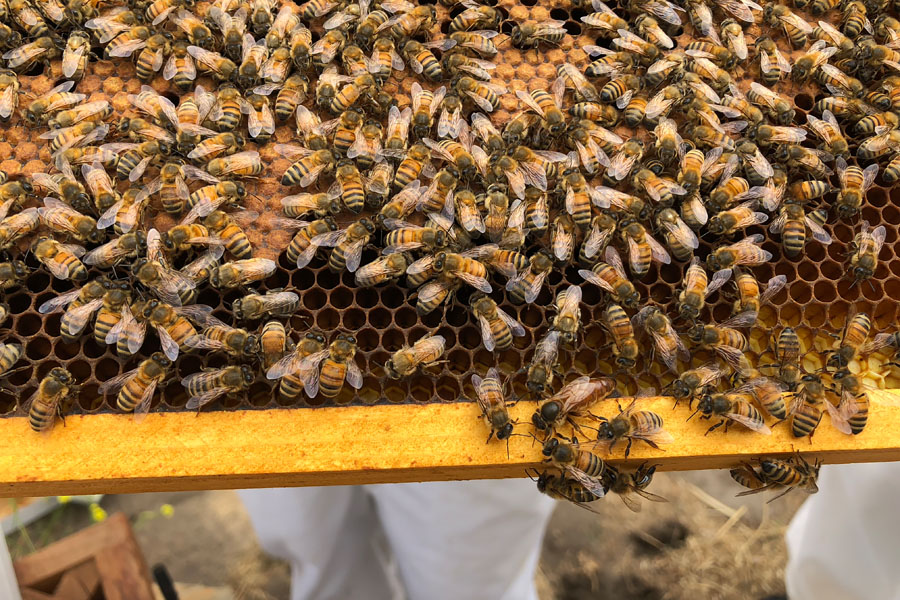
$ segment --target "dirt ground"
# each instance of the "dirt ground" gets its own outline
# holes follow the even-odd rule
[[[593,503],[598,515],[571,505],[559,505],[548,528],[537,581],[542,600],[666,600],[703,598],[712,600],[753,599],[784,593],[783,570],[786,554],[782,533],[803,498],[801,494],[790,494],[768,505],[762,496],[733,497],[740,488],[721,470],[657,475],[650,490],[668,499],[666,503],[643,502],[643,511],[633,514],[615,496]],[[149,565],[163,563],[178,582],[228,589],[232,592],[214,596],[245,600],[278,600],[288,597],[289,573],[287,565],[264,555],[257,546],[252,528],[236,494],[226,491],[105,496],[101,504],[108,513],[124,511],[131,519]],[[14,559],[90,524],[88,508],[69,503],[28,527],[25,534],[18,532],[6,537]],[[168,503],[174,509],[169,517],[161,514],[160,508]]]

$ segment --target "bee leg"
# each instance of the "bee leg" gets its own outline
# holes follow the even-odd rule
[[[486,444],[489,443],[492,438],[494,434],[494,430],[492,429],[486,441]]]
[[[630,437],[629,439],[626,446],[625,453],[625,458],[628,458],[631,448],[633,441]]]
[[[707,435],[716,429],[726,424],[726,420],[721,421],[715,425],[711,426],[704,435],[706,436]]]

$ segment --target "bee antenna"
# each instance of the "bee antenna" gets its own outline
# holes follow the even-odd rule
[[[691,420],[699,411],[700,410],[699,407],[686,419],[686,422]]]

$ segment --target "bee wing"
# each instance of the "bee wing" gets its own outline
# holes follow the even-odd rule
[[[729,412],[724,414],[725,417],[746,427],[752,430],[765,435],[771,435],[771,429],[763,422],[754,420],[743,415],[731,412]]]
[[[693,249],[699,248],[699,241],[695,233],[677,216],[675,222],[663,221],[663,227],[673,235],[680,243]]]
[[[739,20],[749,23],[753,23],[754,21],[753,13],[747,5],[738,0],[716,0],[716,4],[725,11],[729,13]]]
[[[612,158],[607,169],[607,174],[619,181],[625,178],[631,170],[637,159],[637,155],[630,155],[624,151],[620,151]]]
[[[330,354],[328,348],[306,357],[301,361],[300,372],[300,378],[303,382],[305,391],[308,397],[312,398],[317,394],[319,387],[319,366]]]
[[[177,359],[179,352],[179,346],[174,340],[168,332],[165,327],[157,327],[156,329],[158,334],[163,352],[170,360],[174,361]]]
[[[572,313],[578,310],[582,297],[582,292],[580,287],[571,284],[562,295],[562,298],[557,311],[559,313]]]
[[[722,325],[733,328],[744,328],[753,326],[756,322],[758,315],[756,311],[748,309],[737,314],[722,322]]]
[[[121,334],[125,332],[128,325],[134,319],[126,303],[122,308],[121,316],[118,322],[114,325],[111,328],[108,332],[104,341],[108,344],[116,344]]]
[[[787,279],[785,275],[780,275],[776,276],[773,276],[766,284],[765,288],[760,297],[761,302],[766,302],[772,298],[776,294],[787,284]]]
[[[671,258],[669,254],[663,246],[650,235],[647,233],[646,238],[647,242],[650,246],[652,259],[663,264],[670,264]],[[698,246],[692,246],[695,248]]]
[[[88,45],[80,45],[73,49],[67,45],[62,60],[62,69],[64,77],[72,77],[78,69],[81,60],[88,48]]]
[[[746,60],[748,56],[748,50],[745,37],[744,37],[743,33],[733,36],[729,36],[728,41],[732,50],[740,60]]]
[[[737,370],[741,370],[742,361],[744,353],[742,350],[726,345],[716,345],[714,348],[716,353]]]
[[[139,401],[134,410],[134,420],[139,423],[143,421],[150,409],[153,396],[160,380],[153,377],[145,388]]]
[[[73,336],[80,334],[88,323],[95,312],[103,305],[103,299],[96,299],[75,308],[70,308],[66,313],[67,321],[67,325],[63,327],[67,333]]]
[[[455,273],[458,278],[473,287],[485,293],[490,293],[492,290],[490,283],[483,277],[471,274],[463,271],[460,271]]]
[[[346,364],[347,366],[345,375],[347,383],[353,388],[358,390],[362,388],[363,382],[363,375],[358,365],[353,360],[349,360]]]
[[[538,114],[538,115],[543,116],[543,111],[541,108],[529,93],[521,90],[517,90],[516,93],[517,98],[525,104],[529,108]]]
[[[648,119],[653,119],[664,113],[668,109],[673,105],[674,99],[666,97],[666,89],[663,89],[652,98],[647,104],[645,110],[645,114]]]
[[[129,40],[118,45],[110,51],[108,53],[110,57],[116,57],[118,58],[131,56],[134,52],[143,48],[147,45],[147,40],[134,39],[133,40]]]
[[[81,289],[79,288],[53,298],[45,302],[37,309],[40,314],[47,314],[55,311],[60,308],[69,304],[80,295]]]
[[[807,226],[810,230],[814,239],[824,245],[829,245],[833,242],[831,235],[826,231],[817,223],[807,216],[805,216],[804,220]]]
[[[592,477],[584,472],[571,466],[566,466],[564,469],[566,474],[575,480],[590,492],[599,498],[605,496],[606,492],[603,483],[600,479]]]
[[[105,395],[118,389],[125,385],[128,381],[136,375],[140,368],[135,368],[112,378],[102,383],[98,388],[98,394]]]
[[[362,254],[362,251],[368,240],[366,239],[360,239],[355,241],[347,248],[345,253],[347,270],[352,273],[358,269]]]
[[[823,402],[831,419],[833,426],[840,432],[848,435],[853,434],[849,423],[849,419],[856,414],[858,409],[851,393],[843,392],[839,405],[835,406],[831,401],[827,400]]]
[[[864,344],[860,349],[861,353],[866,354],[872,353],[884,348],[892,344],[894,338],[893,334],[887,333],[879,333],[870,341]]]
[[[610,230],[603,230],[593,226],[587,237],[583,244],[583,249],[584,255],[588,258],[592,258],[599,252],[601,248],[608,244],[611,239],[613,232]]]
[[[210,390],[205,391],[197,395],[190,398],[185,405],[185,408],[189,410],[199,409],[229,392],[229,388],[225,387],[217,387]]]
[[[504,321],[511,331],[514,337],[522,337],[526,332],[524,328],[517,320],[498,307],[497,312],[498,316]]]
[[[128,350],[133,354],[140,350],[146,334],[146,322],[139,322],[133,318],[126,324],[124,333],[126,337]]]
[[[720,288],[729,280],[732,272],[729,268],[715,272],[707,285],[705,296],[708,296]]]
[[[552,247],[554,255],[558,260],[563,261],[570,255],[574,247],[574,236],[570,233],[565,231],[561,224],[557,224],[554,228],[552,236]]]
[[[863,171],[863,182],[860,189],[864,192],[868,190],[873,184],[878,172],[879,168],[877,163],[867,166]]]

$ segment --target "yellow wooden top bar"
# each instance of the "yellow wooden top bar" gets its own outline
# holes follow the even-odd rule
[[[528,437],[512,437],[509,446],[496,440],[484,444],[488,433],[475,403],[318,408],[223,412],[151,414],[139,425],[128,415],[108,414],[67,417],[65,427],[59,422],[48,436],[34,433],[24,418],[0,419],[0,436],[5,446],[0,454],[0,493],[2,497],[352,484],[523,477],[527,468],[541,466],[540,445]],[[623,462],[624,443],[614,450],[613,464],[651,462],[663,470],[726,468],[753,457],[792,454],[796,449],[828,464],[900,460],[900,390],[870,391],[871,407],[866,431],[856,437],[838,433],[825,416],[811,441],[793,438],[784,423],[774,428],[770,437],[735,426],[725,433],[720,429],[704,437],[710,422],[695,419],[685,422],[690,412],[684,404],[673,411],[671,398],[640,399],[641,408],[659,413],[676,441],[662,451],[635,441],[629,460]],[[522,424],[516,430],[528,434],[535,402],[521,402],[509,410]],[[607,400],[593,407],[592,411],[610,417],[617,413],[616,402]]]

